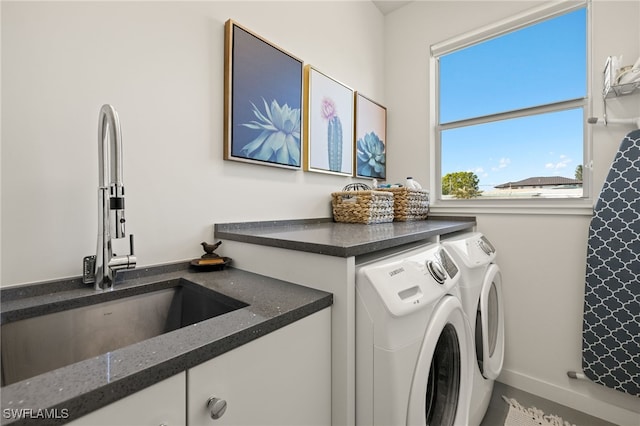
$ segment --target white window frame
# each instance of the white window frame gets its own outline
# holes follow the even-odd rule
[[[430,155],[431,209],[433,213],[449,214],[504,213],[537,214],[569,214],[592,215],[594,202],[592,195],[592,132],[586,121],[592,111],[591,32],[591,0],[579,1],[563,1],[546,4],[521,13],[515,16],[475,30],[431,46],[429,64],[430,70],[430,112],[431,134]],[[448,53],[482,42],[581,8],[586,8],[587,20],[587,31],[586,97],[533,108],[523,109],[511,114],[498,114],[501,120],[523,116],[530,116],[525,111],[547,112],[558,111],[579,107],[583,107],[583,197],[577,198],[481,199],[459,200],[443,199],[441,184],[441,131],[455,126],[439,125],[439,58]],[[480,119],[461,120],[456,123],[475,124],[494,121],[487,117]]]

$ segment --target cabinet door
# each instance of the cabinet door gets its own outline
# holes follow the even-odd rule
[[[182,372],[122,399],[75,420],[69,423],[70,426],[158,426],[162,425],[171,426],[186,425],[186,372]]]
[[[290,426],[311,425],[325,426],[331,424],[331,374],[330,307],[246,344],[200,365],[188,370],[188,422],[190,426],[209,425],[231,425]],[[212,396],[226,401],[227,409],[217,421],[211,418],[207,403]]]

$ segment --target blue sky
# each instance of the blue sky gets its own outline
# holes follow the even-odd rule
[[[443,123],[586,96],[586,9],[581,9],[544,22],[459,51],[440,58],[440,121]],[[458,171],[473,171],[480,179],[480,189],[487,190],[499,184],[535,176],[559,176],[574,177],[576,167],[583,163],[583,115],[581,109],[577,109],[445,131],[442,136],[442,174]]]

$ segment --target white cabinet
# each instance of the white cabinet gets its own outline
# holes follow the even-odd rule
[[[331,424],[331,308],[327,308],[257,339],[193,368],[187,371],[188,395],[188,422],[190,426],[211,425],[236,425],[287,426],[312,425],[325,426]],[[227,402],[226,412],[216,421],[211,418],[207,402],[212,396]]]
[[[69,423],[70,426],[158,426],[162,425],[170,426],[186,425],[186,372],[182,372],[122,399],[75,420]]]
[[[165,426],[188,425],[301,426],[325,426],[331,424],[331,307],[320,311],[261,337],[195,367],[171,377],[73,421],[67,424],[73,426]],[[212,420],[207,403],[210,397],[216,397],[225,401],[228,408],[218,420]]]
[[[229,240],[224,240],[225,255],[234,259],[234,267],[240,269],[332,293],[333,297],[331,328],[332,402],[332,422],[327,424],[350,426],[355,424],[355,308],[356,304],[355,289],[355,257],[341,257]]]

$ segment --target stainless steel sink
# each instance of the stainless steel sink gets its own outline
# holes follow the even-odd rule
[[[7,385],[139,342],[187,326],[248,306],[244,303],[206,288],[181,279],[156,283],[145,288],[146,292],[132,295],[124,291],[98,293],[94,304],[7,323],[1,326],[2,387]],[[118,297],[123,296],[114,300],[101,301],[105,298]]]

